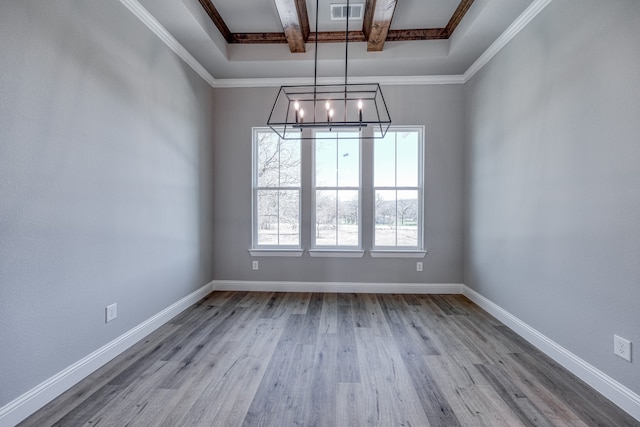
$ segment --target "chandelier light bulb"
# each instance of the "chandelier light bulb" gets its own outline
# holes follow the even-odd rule
[[[325,104],[326,110],[330,110],[331,106],[330,102],[328,101],[327,100]]]
[[[300,107],[299,103],[297,101],[294,103],[294,107],[296,111],[298,111]]]

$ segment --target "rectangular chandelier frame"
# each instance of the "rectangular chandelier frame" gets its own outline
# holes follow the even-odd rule
[[[347,84],[338,84],[287,86],[281,86],[271,111],[267,124],[283,140],[302,139],[314,139],[314,136],[302,131],[306,129],[326,129],[330,131],[359,130],[369,126],[374,127],[374,133],[364,135],[361,131],[358,136],[346,139],[368,139],[383,138],[392,123],[379,83],[367,83]]]

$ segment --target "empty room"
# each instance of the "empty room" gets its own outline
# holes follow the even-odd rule
[[[636,0],[9,0],[0,2],[0,426],[640,426],[640,105],[640,2]]]

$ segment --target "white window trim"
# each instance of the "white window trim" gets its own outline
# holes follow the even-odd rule
[[[363,258],[365,251],[363,250],[348,250],[326,249],[311,249],[307,252],[309,252],[310,257],[339,258]]]
[[[370,250],[369,253],[372,258],[424,258],[428,251],[424,250],[405,250],[400,249],[396,250]]]
[[[425,133],[423,125],[392,126],[388,130],[388,132],[400,132],[404,129],[408,131],[411,130],[417,130],[419,134],[418,159],[418,166],[419,170],[418,179],[419,184],[418,189],[418,193],[419,201],[418,206],[419,210],[418,215],[418,242],[417,246],[375,246],[376,229],[375,212],[375,193],[377,189],[391,189],[395,190],[410,189],[407,187],[375,187],[375,148],[373,148],[372,165],[372,186],[373,198],[372,211],[373,219],[371,239],[372,246],[370,253],[372,257],[379,257],[396,258],[391,254],[398,253],[398,257],[415,258],[424,257],[427,251],[424,248],[424,170],[425,142],[424,137]],[[409,254],[423,254],[420,256],[414,256]],[[415,188],[409,188],[414,190]]]
[[[309,251],[310,257],[328,257],[333,256],[328,254],[333,253],[338,257],[362,257],[364,253],[362,246],[362,165],[363,160],[362,138],[358,138],[359,162],[358,169],[358,187],[316,187],[316,141],[314,138],[312,144],[312,174],[311,196],[312,200],[311,219],[311,248]],[[319,190],[358,190],[358,244],[350,246],[342,245],[328,246],[316,244],[316,236],[317,232],[316,227],[316,192]],[[358,256],[350,255],[358,252]]]
[[[301,256],[303,251],[302,248],[302,217],[301,213],[302,207],[302,183],[301,181],[298,187],[268,187],[269,190],[277,191],[298,190],[298,204],[299,208],[298,217],[298,245],[258,245],[258,229],[257,194],[260,189],[257,182],[258,178],[256,173],[258,157],[257,133],[262,132],[274,132],[270,127],[253,127],[252,130],[252,227],[252,246],[249,252],[264,253],[259,256],[270,256],[263,254],[270,252],[274,253],[282,251],[282,255],[270,255],[273,256]],[[300,250],[300,255],[287,255],[287,252],[296,253]],[[300,178],[302,182],[302,170],[300,170]]]
[[[301,249],[297,250],[273,249],[250,249],[249,252],[252,257],[302,257],[304,250]]]

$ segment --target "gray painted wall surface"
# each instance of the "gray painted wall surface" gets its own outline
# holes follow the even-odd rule
[[[395,124],[425,125],[425,245],[429,252],[424,259],[424,272],[416,272],[416,259],[372,259],[367,252],[363,258],[310,258],[306,252],[302,258],[252,258],[248,252],[251,245],[251,127],[265,125],[278,88],[216,89],[214,97],[214,224],[215,279],[224,280],[358,282],[462,283],[462,266],[464,131],[462,120],[464,109],[464,89],[460,85],[445,86],[395,86],[382,89]],[[308,213],[303,213],[302,240],[305,249],[309,248],[311,226]],[[303,183],[303,209],[310,192],[310,188]],[[260,270],[254,272],[251,268],[252,259],[260,260]],[[371,240],[370,231],[365,228],[363,232],[363,243]],[[363,195],[363,212],[368,204]]]
[[[210,103],[212,90],[117,1],[2,1],[0,24],[0,407],[212,280]],[[105,325],[104,307],[117,301],[119,318]]]
[[[467,107],[467,145],[465,283],[610,376],[640,394],[639,354],[640,342],[640,34],[640,1],[632,1],[563,0],[553,2],[466,85]],[[628,338],[636,345],[633,365],[613,355],[613,334]]]

